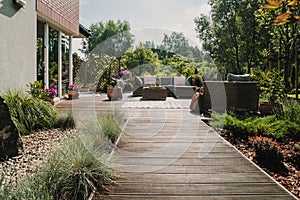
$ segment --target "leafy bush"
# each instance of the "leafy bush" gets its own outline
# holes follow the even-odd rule
[[[280,119],[286,119],[288,121],[294,122],[298,124],[300,124],[300,105],[297,101],[293,100],[285,99],[282,104],[283,104],[283,110],[276,113],[277,118]]]
[[[32,98],[19,91],[12,91],[10,90],[5,93],[3,97],[9,108],[11,115],[13,121],[18,129],[22,135],[28,135],[34,131],[43,129],[52,128],[55,124],[57,116],[57,112],[53,106],[49,103],[36,98]]]
[[[260,117],[256,117],[247,115],[236,115],[232,113],[222,114],[213,113],[211,116],[217,120],[210,122],[210,125],[226,129],[232,131],[232,136],[236,138],[240,138],[245,139],[249,136],[260,135],[266,136],[274,138],[278,140],[291,139],[296,139],[296,140],[300,139],[300,123],[296,123],[297,119],[292,120],[292,116],[296,116],[297,115],[292,115],[286,119],[280,118],[279,120],[277,116]]]
[[[255,150],[256,155],[255,158],[259,163],[266,167],[274,169],[278,169],[278,167],[282,168],[283,164],[283,155],[281,154],[279,145],[275,140],[274,142],[271,138],[259,136],[255,136],[253,137],[249,137],[249,141],[253,146]]]
[[[287,120],[278,120],[269,124],[265,124],[266,131],[265,131],[264,135],[273,137],[274,138],[282,140],[287,139],[294,139],[298,140],[300,137],[300,128],[299,124],[294,123]]]
[[[99,114],[98,116],[98,120],[103,133],[106,136],[110,139],[112,143],[115,143],[121,132],[122,131],[120,127],[122,126],[123,121],[123,117],[121,113],[115,110],[116,111],[104,112]]]
[[[215,120],[209,121],[209,125],[214,127],[223,128],[224,128],[224,124],[227,114],[221,114],[214,112],[212,112],[211,117]]]
[[[0,195],[1,199],[31,199],[48,200],[53,199],[57,200],[64,199],[81,199],[85,200],[90,198],[91,194],[95,192],[101,192],[106,191],[109,184],[111,184],[114,178],[115,174],[114,170],[107,165],[106,159],[106,155],[97,156],[98,159],[88,152],[84,145],[79,138],[71,138],[57,150],[48,160],[49,161],[39,168],[36,173],[31,176],[28,175],[24,177],[17,182],[15,187],[10,184],[8,185],[1,185],[0,190]]]
[[[290,143],[289,145],[284,148],[283,153],[284,151],[284,155],[286,159],[286,161],[287,161],[291,163],[298,169],[300,169],[300,143],[296,143],[294,144]]]
[[[283,79],[285,78],[281,75],[281,71],[275,70],[274,68],[272,72],[269,71],[265,72],[258,69],[253,69],[251,75],[251,79],[259,82],[259,85],[262,97],[263,97],[267,98],[264,100],[271,102],[277,102],[285,96],[284,91],[285,87]]]
[[[251,124],[252,118],[247,115],[248,116],[239,116],[240,118],[244,118],[243,120],[237,119],[239,118],[232,113],[222,114],[213,113],[212,116],[214,118],[218,120],[210,123],[211,126],[217,126],[217,127],[226,129],[232,131],[233,137],[246,139],[249,137],[247,136],[254,135],[255,133],[255,126],[252,126]]]
[[[35,98],[39,98],[45,100],[48,98],[52,98],[56,96],[57,94],[57,90],[54,88],[48,88],[44,89],[42,81],[35,81],[35,82],[27,84],[26,86],[29,88],[28,92],[31,96]]]
[[[294,147],[292,154],[292,162],[299,170],[300,168],[300,144],[298,144],[298,145]]]

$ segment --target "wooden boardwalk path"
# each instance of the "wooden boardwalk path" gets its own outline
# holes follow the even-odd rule
[[[169,105],[168,101],[161,104],[156,101],[156,108],[152,109],[132,106],[136,100],[128,100],[125,107],[119,107],[126,113],[127,121],[123,131],[123,134],[118,146],[112,154],[112,161],[121,173],[121,177],[117,181],[116,185],[113,186],[111,194],[102,197],[103,199],[114,200],[133,200],[137,199],[144,200],[154,200],[158,199],[167,200],[187,200],[210,199],[296,199],[278,184],[213,131],[197,116],[190,113],[188,109],[182,108],[171,108],[163,109],[162,105]],[[97,101],[95,108],[97,111],[106,110],[110,106],[110,102],[101,101]],[[70,101],[58,105],[59,110],[64,110],[70,105]],[[122,105],[121,100],[117,104]],[[131,106],[127,106],[129,101]],[[149,100],[148,104],[152,104]]]

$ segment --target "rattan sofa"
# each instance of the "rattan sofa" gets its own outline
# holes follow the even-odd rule
[[[204,81],[204,93],[199,103],[200,111],[204,112],[212,110],[219,112],[230,111],[246,111],[257,112],[259,103],[259,91],[258,82],[250,81]]]
[[[162,77],[160,78],[156,78],[156,82],[158,85],[166,87],[167,91],[167,96],[177,98],[192,98],[194,91],[196,87],[195,86],[191,86],[188,81],[185,80],[184,84],[180,85],[176,85],[173,77]],[[144,79],[141,77],[135,77],[135,80],[133,84],[133,96],[142,96],[143,87],[148,86],[144,84]]]

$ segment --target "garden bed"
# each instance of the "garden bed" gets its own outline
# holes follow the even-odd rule
[[[76,136],[76,130],[74,129],[65,130],[65,131],[58,129],[52,129],[50,130],[40,131],[35,133],[28,136],[22,136],[22,140],[24,147],[23,152],[21,155],[11,158],[8,160],[0,163],[0,170],[4,176],[4,183],[14,183],[18,177],[20,178],[26,175],[34,174],[39,166],[46,162],[48,158],[52,153],[59,145],[63,141],[67,138]]]
[[[288,190],[300,199],[300,170],[292,163],[287,161],[283,161],[283,165],[284,167],[278,170],[274,170],[264,166],[255,159],[256,155],[255,149],[251,143],[246,139],[238,138],[234,137],[231,131],[224,129],[218,128],[214,129],[225,139],[237,148],[241,152],[247,157],[254,162],[271,176]],[[286,157],[290,156],[289,153],[292,146],[299,145],[299,142],[289,140],[291,141],[279,142],[278,141],[280,152]]]

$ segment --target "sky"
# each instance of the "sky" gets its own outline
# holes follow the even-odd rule
[[[210,6],[208,5],[207,0],[80,0],[80,23],[84,25],[87,29],[92,23],[96,23],[100,21],[106,22],[109,20],[115,20],[128,21],[132,29],[131,33],[135,35],[135,41],[153,41],[157,44],[161,44],[163,33],[170,35],[171,31],[181,32],[188,38],[191,45],[198,45],[200,48],[200,41],[196,37],[194,19],[201,14],[209,14],[210,10]],[[79,44],[78,41],[75,45],[74,50],[78,49]]]

